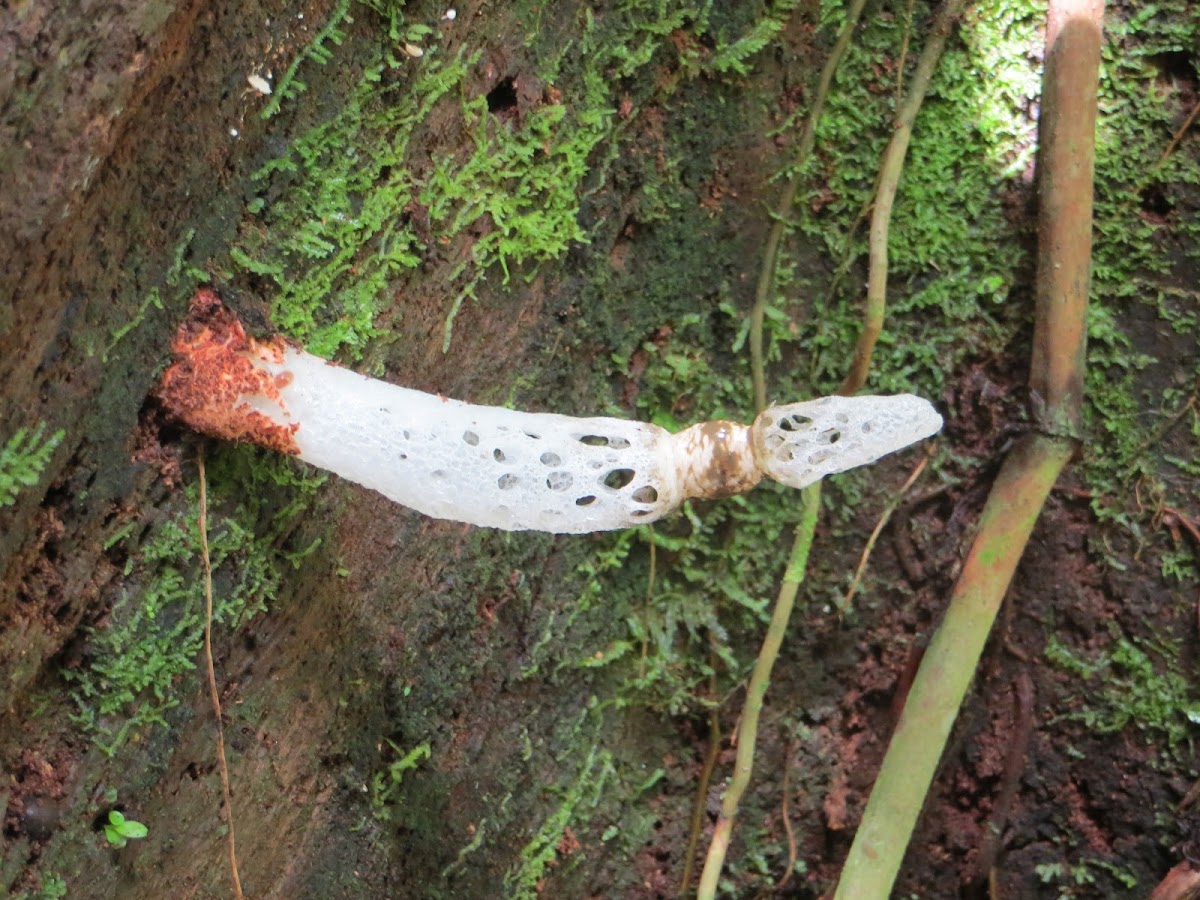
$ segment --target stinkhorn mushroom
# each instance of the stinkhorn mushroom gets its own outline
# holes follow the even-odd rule
[[[823,398],[768,408],[749,426],[727,421],[703,422],[675,434],[653,424],[607,417],[583,418],[468,404],[365,377],[306,353],[279,337],[264,341],[252,339],[211,290],[200,290],[172,346],[177,360],[165,372],[158,393],[168,411],[196,430],[219,438],[250,441],[291,455],[381,493],[399,503],[432,517],[503,529],[579,533],[626,528],[655,521],[691,498],[718,498],[750,490],[764,475],[798,489],[830,474],[863,465],[938,432],[943,421],[928,401],[912,395]]]

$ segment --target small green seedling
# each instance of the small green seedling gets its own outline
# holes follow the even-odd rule
[[[116,810],[111,810],[108,816],[108,821],[104,828],[105,835],[109,843],[115,848],[123,848],[129,840],[142,839],[148,835],[148,828],[142,823],[132,820],[127,820],[122,813]]]

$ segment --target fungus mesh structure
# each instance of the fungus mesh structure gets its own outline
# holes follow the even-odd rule
[[[290,348],[277,368],[292,375],[280,392],[287,421],[299,424],[293,438],[304,460],[376,490],[397,502],[434,517],[505,529],[576,533],[623,528],[658,519],[682,502],[669,433],[655,425],[611,418],[581,418],[472,405],[370,379]]]
[[[749,427],[729,422],[700,423],[674,436],[656,425],[606,417],[580,418],[473,405],[373,380],[290,347],[279,354],[253,357],[278,390],[240,398],[245,415],[264,416],[289,430],[303,460],[377,491],[428,516],[502,529],[578,533],[625,528],[660,519],[690,497],[719,497],[751,489],[764,474],[799,488],[824,476],[867,463],[937,432],[942,420],[928,402],[914,396],[830,398],[769,408]]]
[[[942,425],[942,418],[928,401],[913,395],[830,397],[769,408],[759,415],[751,430],[756,463],[764,474],[786,485],[801,488],[825,476],[870,463],[885,455],[937,433]]]

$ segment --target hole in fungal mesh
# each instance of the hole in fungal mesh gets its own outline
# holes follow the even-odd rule
[[[779,423],[780,430],[788,432],[797,432],[806,429],[813,424],[813,420],[805,416],[798,414],[792,414],[781,419]]]
[[[655,503],[658,499],[658,492],[652,485],[646,485],[638,488],[632,495],[632,500],[643,503]]]
[[[547,487],[554,491],[564,491],[569,489],[573,482],[573,478],[569,472],[552,472],[546,481]]]
[[[493,458],[498,462],[504,462],[506,458],[505,454],[497,447],[493,452]]]
[[[625,449],[629,447],[630,443],[627,439],[620,437],[609,438],[608,445],[611,449]]]
[[[831,445],[837,443],[841,438],[841,432],[837,429],[829,429],[824,432],[820,436],[823,441]]]
[[[636,474],[634,470],[630,469],[615,469],[610,471],[603,477],[603,484],[607,487],[614,490],[619,490],[629,485],[634,479]]]
[[[607,437],[596,435],[585,435],[578,438],[578,441],[583,444],[590,446],[609,446],[609,440]]]
[[[808,461],[810,465],[819,465],[830,459],[834,455],[832,450],[820,450],[813,453],[808,456]]]
[[[516,487],[519,482],[518,476],[506,472],[504,475],[500,476],[496,483],[501,490],[508,490]]]
[[[547,466],[558,466],[561,462],[561,458],[553,452],[548,451],[541,454],[540,459],[541,463]]]
[[[864,434],[869,433],[873,430],[872,423],[868,421],[861,424],[861,430]]]
[[[472,431],[469,430],[464,432],[463,439],[468,445],[475,446],[479,444],[479,436]]]
[[[576,498],[575,505],[583,507],[593,504],[597,498],[593,495]]]

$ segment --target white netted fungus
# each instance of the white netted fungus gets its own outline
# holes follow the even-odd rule
[[[653,424],[607,417],[582,418],[469,404],[367,378],[299,350],[279,338],[262,342],[247,336],[239,322],[210,291],[201,290],[173,345],[177,360],[166,372],[158,392],[168,410],[197,430],[221,438],[251,441],[289,454],[369,488],[429,516],[501,529],[577,533],[625,528],[653,521],[676,509],[685,499],[729,496],[751,489],[765,475],[798,489],[827,475],[868,463],[938,432],[943,420],[926,400],[910,395],[825,398],[768,408],[749,426],[723,421],[700,423],[675,435]]]

